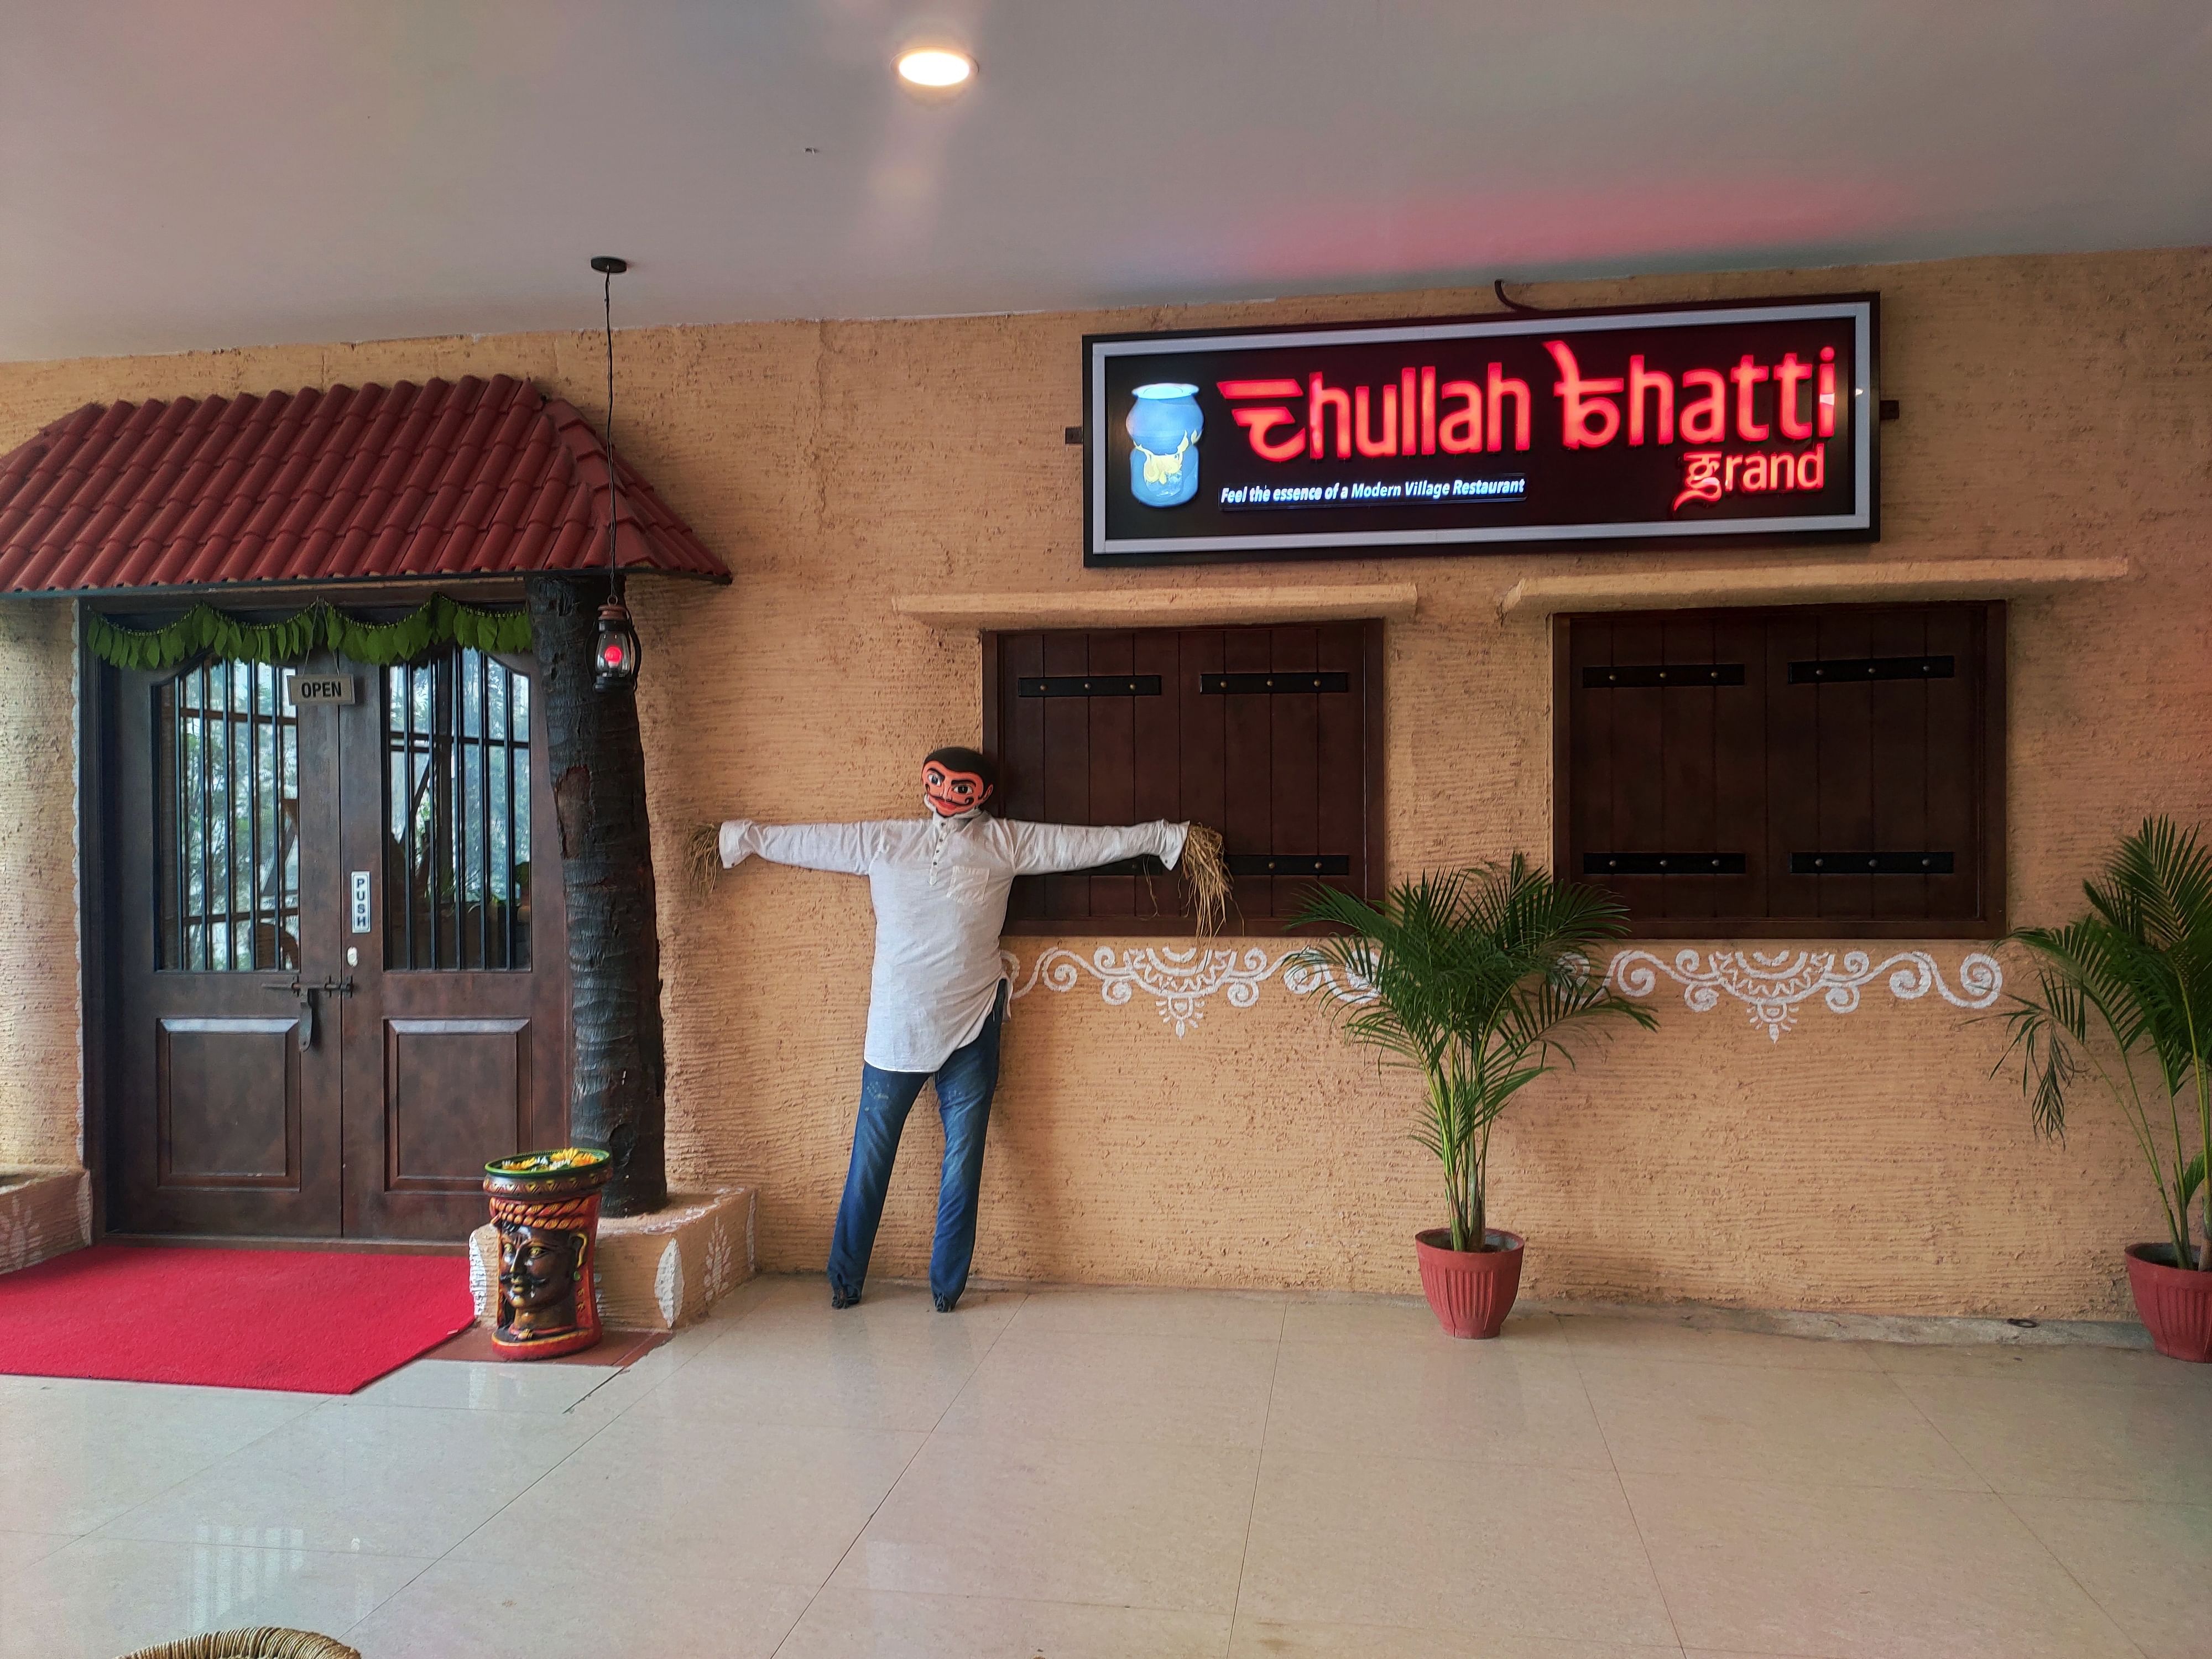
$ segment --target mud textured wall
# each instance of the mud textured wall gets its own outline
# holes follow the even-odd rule
[[[0,605],[0,661],[9,665],[9,685],[0,696],[0,1171],[12,1165],[68,1165],[78,1162],[80,1103],[78,1036],[80,1000],[75,886],[74,622],[69,602],[47,600]]]
[[[1279,567],[1089,574],[1080,569],[1079,457],[1060,429],[1078,418],[1083,331],[1486,311],[1486,293],[1443,292],[1095,314],[634,331],[620,338],[623,447],[740,574],[730,590],[667,586],[641,596],[648,762],[665,870],[699,817],[839,818],[914,811],[914,763],[927,745],[980,736],[978,646],[893,618],[899,592],[1280,582]],[[1531,1237],[1531,1294],[2054,1316],[2123,1311],[2118,1244],[2154,1233],[2155,1212],[2121,1125],[2089,1103],[2063,1146],[2035,1140],[2013,1080],[1990,1077],[2002,1035],[1934,996],[1901,1001],[1877,980],[1848,1015],[1812,1000],[1776,1041],[1733,1000],[1699,1014],[1662,981],[1659,1030],[1598,1045],[1516,1106],[1496,1145],[1496,1215]],[[1878,288],[1884,295],[1884,389],[1904,410],[1884,434],[1885,560],[2125,555],[2126,581],[2016,601],[2012,617],[2010,849],[2014,919],[2052,920],[2069,909],[2086,866],[2145,811],[2208,817],[2212,693],[2204,580],[2212,488],[2212,255],[2185,252],[1558,285],[1529,296],[1559,307]],[[1407,1083],[1336,1044],[1316,1011],[1271,979],[1247,1008],[1217,993],[1180,1038],[1143,991],[1115,1007],[1090,975],[1066,994],[1040,988],[1016,1006],[988,1168],[978,1273],[1019,1278],[1412,1289],[1410,1232],[1437,1217],[1433,1174],[1411,1141]],[[764,1267],[819,1264],[844,1168],[864,1014],[871,921],[863,883],[750,864],[700,905],[663,881],[673,1176],[757,1184]],[[1398,870],[1549,846],[1548,635],[1538,617],[1498,618],[1498,595],[1532,570],[1657,568],[1665,554],[1317,563],[1295,580],[1413,579],[1420,613],[1389,632],[1389,836]],[[0,442],[86,400],[507,371],[598,408],[596,340],[536,335],[0,368]],[[939,1139],[924,1103],[894,1186],[878,1271],[916,1273],[926,1261]],[[30,830],[13,819],[0,854],[21,860]],[[1963,945],[1929,946],[1954,986]],[[1018,941],[1024,969],[1054,940]]]

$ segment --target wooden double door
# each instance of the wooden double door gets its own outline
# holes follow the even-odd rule
[[[456,647],[411,664],[377,669],[322,655],[293,669],[216,658],[161,674],[106,671],[106,942],[112,974],[106,1024],[108,1228],[120,1232],[458,1240],[484,1218],[480,1170],[486,1159],[566,1139],[566,975],[562,893],[540,705],[526,661]]]

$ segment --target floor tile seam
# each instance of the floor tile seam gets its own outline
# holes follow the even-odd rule
[[[1328,1349],[1352,1347],[1364,1351],[1445,1352],[1475,1346],[1433,1330],[1415,1334],[1364,1334],[1341,1336],[1285,1334],[1281,1340],[1285,1346]],[[1528,1357],[1552,1355],[1565,1358],[1564,1345],[1542,1339],[1517,1341],[1504,1334],[1484,1345],[1484,1351],[1509,1352]]]
[[[1263,1449],[1260,1443],[1176,1437],[1079,1433],[1051,1430],[1026,1431],[1002,1426],[972,1429],[942,1429],[821,1421],[802,1422],[728,1417],[708,1419],[670,1416],[665,1419],[699,1428],[711,1425],[748,1430],[789,1430],[878,1435],[920,1435],[926,1439],[942,1438],[950,1443],[985,1443],[1002,1446],[1084,1446],[1130,1449],[1154,1447],[1195,1451],[1240,1451],[1256,1455]]]
[[[974,1383],[989,1357],[997,1348],[1029,1298],[1024,1292],[1017,1302],[1013,1310],[1007,1319],[1000,1323],[980,1352],[975,1354],[960,1384],[927,1429],[921,1431],[924,1446],[939,1431],[953,1407]],[[917,1447],[915,1455],[919,1455],[921,1447]],[[902,1480],[905,1472],[902,1467],[901,1476]],[[908,1467],[912,1461],[909,1457]]]
[[[2073,1571],[2051,1543],[2027,1516],[2015,1508],[2008,1494],[1992,1489],[1992,1495],[2086,1600],[2104,1619],[2123,1642],[2142,1659],[2144,1651],[2115,1611]]]
[[[1030,1328],[1016,1332],[1010,1323],[1003,1334],[1012,1334],[1017,1346],[1042,1347],[1055,1340],[1070,1337],[1083,1337],[1125,1341],[1133,1340],[1176,1344],[1200,1344],[1245,1346],[1280,1346],[1286,1339],[1268,1335],[1234,1335],[1179,1331],[1146,1332],[1116,1329],[1107,1330],[1077,1328]]]
[[[1044,1429],[1032,1430],[1001,1425],[976,1428],[942,1428],[922,1431],[930,1438],[968,1445],[986,1444],[1021,1448],[1046,1448],[1070,1445],[1127,1449],[1152,1447],[1192,1451],[1240,1452],[1256,1458],[1264,1449],[1262,1443],[1244,1443],[1224,1440],[1159,1437],[1132,1434],[1103,1435]]]
[[[291,1554],[301,1553],[345,1559],[360,1559],[416,1564],[416,1571],[377,1601],[362,1615],[345,1624],[337,1633],[342,1636],[380,1610],[436,1564],[434,1559],[410,1555],[392,1555],[377,1552],[329,1551],[289,1546],[252,1547],[258,1553]],[[30,1571],[49,1565],[61,1552],[56,1551],[27,1563],[13,1572],[0,1576],[0,1587],[13,1587]],[[178,1548],[211,1547],[202,1544],[159,1540],[118,1539],[108,1540]],[[72,1542],[84,1542],[93,1535],[84,1534]],[[240,1546],[211,1546],[224,1548],[250,1547]]]
[[[979,1602],[1018,1607],[1032,1607],[1159,1614],[1187,1618],[1222,1620],[1228,1624],[1232,1639],[1234,1628],[1233,1604],[1215,1608],[1170,1604],[1137,1599],[1087,1599],[1061,1595],[1017,1595],[969,1594],[965,1592],[915,1589],[876,1585],[859,1587],[825,1583],[818,1595],[834,1590],[847,1594],[865,1594],[949,1601]],[[1030,1649],[1018,1650],[1029,1655],[1038,1650]]]
[[[1891,1375],[1878,1370],[1874,1372],[1825,1373],[1830,1375],[1876,1376],[1926,1425],[1977,1484],[1967,1487],[1942,1482],[1900,1483],[1893,1480],[1870,1480],[1845,1478],[1832,1474],[1821,1476],[1819,1484],[1856,1489],[1914,1491],[1959,1491],[1994,1492],[1996,1488],[1990,1477],[1954,1446]],[[1706,1473],[1703,1468],[1686,1470],[1646,1467],[1624,1468],[1609,1435],[1605,1437],[1617,1472],[1653,1475],[1694,1475]],[[1593,1415],[1597,1417],[1601,1433],[1605,1436],[1605,1424],[1592,1399]],[[1589,1390],[1589,1378],[1584,1376],[1585,1391]],[[1808,1484],[1804,1482],[1785,1482],[1780,1484]],[[1739,1477],[1717,1476],[1722,1480]]]
[[[1779,1490],[1802,1491],[1814,1488],[1850,1492],[1887,1492],[1902,1494],[1949,1494],[1969,1496],[1996,1496],[1996,1488],[1985,1483],[1969,1485],[1865,1480],[1829,1471],[1787,1478],[1715,1473],[1708,1468],[1620,1466],[1616,1463],[1617,1473],[1648,1480],[1697,1480]]]
[[[357,1617],[349,1622],[335,1634],[341,1639],[363,1625],[392,1603],[432,1570],[442,1557],[423,1562],[416,1572]]]
[[[2062,1503],[2074,1504],[2123,1505],[2132,1508],[2199,1511],[2212,1523],[2212,1497],[2203,1502],[2160,1498],[2111,1498],[2050,1492],[2009,1492],[1999,1491],[1997,1494],[2011,1500],[2034,1503]]]
[[[414,1412],[438,1412],[490,1418],[556,1419],[568,1415],[574,1407],[591,1397],[588,1393],[570,1404],[556,1408],[530,1407],[510,1406],[457,1406],[416,1402],[374,1402],[373,1409]],[[348,1409],[363,1409],[362,1406]]]
[[[1901,1388],[1909,1383],[1918,1386],[1958,1383],[1976,1384],[1998,1389],[2037,1389],[2098,1395],[2194,1397],[2200,1407],[2212,1405],[2212,1387],[2195,1382],[2160,1383],[1996,1376],[1979,1376],[1959,1373],[1883,1371]]]
[[[1281,1343],[1282,1336],[1224,1336],[1218,1332],[1158,1332],[1135,1325],[1021,1325],[1018,1328],[1009,1322],[1009,1328],[1021,1343],[1047,1343],[1057,1336],[1089,1336],[1103,1340],[1139,1341],[1147,1343]]]
[[[1696,1368],[1781,1376],[1826,1376],[1877,1377],[1895,1382],[1897,1375],[1873,1366],[1788,1365],[1718,1358],[1691,1358],[1675,1355],[1662,1356],[1631,1354],[1611,1349],[1577,1354],[1577,1364],[1588,1362],[1600,1366]],[[1568,1352],[1575,1353],[1574,1345],[1568,1344]]]
[[[141,1536],[107,1533],[103,1529],[75,1536],[70,1543],[116,1543],[183,1549],[201,1549],[282,1554],[301,1554],[346,1559],[368,1559],[428,1565],[438,1558],[411,1552],[331,1547],[309,1544],[250,1544],[237,1540]]]
[[[1547,1469],[1563,1473],[1601,1475],[1620,1472],[1607,1452],[1601,1461],[1558,1456],[1475,1455],[1362,1450],[1343,1451],[1273,1443],[1257,1449],[1281,1457],[1346,1457],[1382,1460],[1471,1471],[1485,1470]]]
[[[1678,1650],[1686,1647],[1682,1633],[1636,1507],[1626,1489],[1626,1479],[1613,1438],[1590,1392],[1589,1381],[1562,1325],[1562,1340],[1583,1394],[1584,1403],[1606,1454],[1607,1468],[1629,1519],[1648,1573]]]
[[[1261,1427],[1261,1443],[1254,1460],[1252,1487],[1248,1510],[1246,1530],[1240,1551],[1239,1562],[1230,1613],[1230,1627],[1224,1649],[1224,1659],[1233,1649],[1237,1620],[1242,1614],[1243,1599],[1249,1571],[1250,1543],[1255,1526],[1259,1488],[1265,1474],[1268,1430],[1271,1425],[1274,1394],[1279,1372],[1284,1344],[1279,1329],[1274,1364],[1271,1369],[1267,1402]],[[1288,1303],[1285,1303],[1283,1330],[1287,1328]]]
[[[810,1600],[829,1583],[826,1577],[818,1582],[811,1576],[781,1576],[746,1569],[733,1569],[720,1562],[674,1568],[655,1562],[641,1568],[620,1564],[619,1575],[631,1583],[732,1585],[750,1590],[789,1590]],[[428,1565],[497,1572],[518,1565],[511,1559],[499,1556],[455,1557],[450,1554]]]
[[[349,1397],[349,1394],[327,1390],[273,1387],[258,1387],[141,1378],[89,1377],[71,1373],[0,1373],[0,1401],[9,1393],[42,1393],[49,1384],[76,1384],[116,1397],[148,1399],[185,1405],[184,1393],[213,1396],[222,1401],[284,1400],[297,1402],[301,1412]],[[360,1386],[366,1388],[404,1367],[396,1367]]]
[[[1923,1409],[1923,1405],[1901,1387],[1898,1387],[1898,1393],[1905,1396],[1905,1401],[1913,1410],[1913,1416],[1917,1416],[1929,1428],[1929,1433],[1933,1433],[1966,1468],[1973,1468],[1973,1474],[1985,1484],[1990,1496],[2013,1520],[2014,1523],[2035,1541],[2035,1547],[2044,1553],[2044,1556],[2081,1595],[2081,1598],[2097,1610],[2097,1613],[2109,1626],[2112,1626],[2112,1635],[2116,1635],[2138,1655],[2142,1655],[2142,1648],[2121,1625],[2112,1613],[2081,1580],[2075,1577],[2073,1570],[2059,1559],[2059,1554],[2042,1534],[2036,1531],[2023,1515],[2011,1505],[2011,1498],[1997,1488],[1997,1482],[1990,1478],[1942,1430],[1942,1425]],[[1891,1382],[1896,1382],[1896,1379],[1891,1375]]]
[[[1229,1611],[1217,1611],[1141,1601],[1115,1600],[1089,1600],[1062,1595],[1020,1595],[962,1591],[894,1589],[878,1586],[834,1586],[825,1582],[823,1591],[836,1590],[845,1595],[872,1595],[948,1602],[980,1603],[1012,1607],[1036,1607],[1161,1613],[1194,1618],[1234,1620]]]
[[[60,1553],[55,1550],[22,1562],[0,1573],[0,1591],[9,1591],[22,1579]],[[0,1609],[4,1609],[5,1602],[0,1602]],[[71,1542],[82,1541],[81,1539],[72,1539]]]
[[[327,1398],[301,1411],[291,1413],[266,1431],[191,1468],[174,1481],[162,1486],[79,1535],[87,1537],[109,1533],[109,1529],[233,1457],[252,1449],[265,1440],[323,1410],[332,1408],[337,1401]]]
[[[936,1425],[919,1435],[915,1446],[864,1520],[855,1530],[837,1559],[818,1584],[813,1587],[798,1615],[772,1650],[770,1659],[780,1655],[822,1593],[835,1578],[881,1511],[907,1477],[914,1463],[938,1435]],[[973,1382],[974,1376],[1029,1301],[1028,1292],[1022,1292],[1008,1318],[1000,1324],[971,1367],[969,1376],[939,1413],[936,1423],[941,1425],[946,1412]]]
[[[618,1407],[607,1418],[609,1423],[628,1413],[665,1386],[671,1377],[665,1376],[646,1388],[628,1405]],[[572,1417],[583,1407],[596,1398],[601,1390],[612,1385],[620,1377],[611,1377],[603,1381],[563,1409],[556,1415]],[[671,1376],[684,1369],[679,1364]]]
[[[1240,1613],[1235,1617],[1237,1623],[1315,1626],[1348,1630],[1386,1632],[1425,1638],[1446,1632],[1462,1635],[1468,1627],[1465,1622],[1415,1625],[1342,1618],[1322,1620],[1272,1620]],[[1674,1642],[1648,1643],[1613,1638],[1582,1638],[1534,1635],[1531,1639],[1577,1645],[1601,1645],[1634,1654],[1680,1655],[1686,1651],[1681,1644]],[[1771,1656],[1747,1650],[1742,1659],[1775,1659]],[[1518,1637],[1532,1635],[1520,1631],[1500,1631],[1504,1634]],[[1705,1649],[1700,1653],[1718,1653],[1729,1650]]]
[[[733,1410],[695,1410],[689,1407],[649,1407],[647,1395],[609,1419],[635,1417],[639,1422],[652,1422],[702,1430],[823,1433],[835,1433],[881,1437],[918,1436],[927,1438],[933,1431],[930,1427],[912,1423],[870,1421],[820,1417],[805,1419],[775,1416],[744,1414]]]
[[[1992,1495],[1999,1495],[1995,1478],[1982,1468],[1951,1439],[1917,1398],[1893,1375],[1884,1371],[1884,1376],[1913,1414],[1921,1420],[1960,1464],[1972,1474]]]
[[[1555,1646],[1625,1649],[1639,1655],[1680,1654],[1688,1650],[1684,1644],[1674,1641],[1640,1641],[1616,1635],[1563,1634],[1558,1626],[1526,1622],[1528,1614],[1486,1614],[1479,1630],[1483,1636]],[[1440,1613],[1434,1623],[1416,1625],[1382,1624],[1340,1618],[1276,1618],[1254,1614],[1254,1622],[1404,1632],[1427,1636],[1467,1634],[1471,1625],[1464,1620],[1455,1622]],[[1832,1652],[1769,1653],[1763,1651],[1748,1656],[1746,1659],[1866,1659],[1863,1654],[1839,1650]],[[1666,1621],[1674,1628],[1670,1612]],[[1662,1592],[1662,1613],[1667,1608]]]
[[[1306,1450],[1275,1446],[1262,1449],[1271,1457],[1328,1462],[1336,1462],[1462,1468],[1480,1467],[1506,1469],[1543,1469],[1563,1474],[1596,1476],[1631,1474],[1665,1477],[1677,1476],[1683,1471],[1621,1469],[1614,1461],[1603,1464],[1575,1464],[1550,1460],[1537,1462],[1495,1457],[1475,1459],[1443,1458],[1420,1454],[1374,1450]]]
[[[433,1559],[433,1565],[449,1559],[510,1509],[521,1502],[538,1486],[598,1438],[624,1415],[617,1412],[596,1426],[562,1455],[512,1495]]]
[[[1627,1490],[1624,1475],[1616,1464],[1612,1472],[1615,1488],[1626,1511],[1650,1581],[1678,1649],[1686,1648],[1686,1644],[1663,1578],[1660,1575],[1643,1522]]]

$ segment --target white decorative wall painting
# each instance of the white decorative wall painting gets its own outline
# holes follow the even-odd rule
[[[1643,1000],[1656,994],[1662,977],[1681,987],[1683,1004],[1691,1012],[1711,1013],[1727,999],[1743,1008],[1749,1024],[1775,1042],[1796,1025],[1799,1009],[1816,998],[1833,1014],[1856,1012],[1865,988],[1879,981],[1901,1003],[1936,997],[1956,1009],[1978,1012],[1994,1006],[2004,987],[2002,966],[1990,954],[1967,952],[1949,978],[1931,951],[1899,951],[1879,961],[1862,950],[1680,950],[1669,959],[1640,948],[1616,951],[1602,969],[1607,980],[1621,994]],[[1013,951],[1001,951],[1015,1002],[1041,988],[1063,995],[1092,978],[1108,1006],[1128,1006],[1142,994],[1179,1040],[1201,1023],[1211,999],[1220,994],[1232,1009],[1253,1008],[1272,979],[1294,997],[1323,992],[1361,1001],[1363,987],[1339,987],[1328,971],[1299,963],[1296,946],[1273,954],[1262,945],[1243,946],[1099,946],[1088,956],[1058,945],[1046,949],[1024,969]]]

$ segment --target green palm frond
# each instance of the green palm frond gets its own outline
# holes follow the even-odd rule
[[[2046,1136],[2063,1134],[2069,1097],[2083,1079],[2094,1075],[2119,1106],[2157,1184],[2177,1261],[2191,1262],[2188,1207],[2212,1158],[2212,853],[2197,832],[2154,817],[2122,842],[2100,874],[2083,884],[2089,912],[2061,927],[2018,929],[2010,936],[2035,959],[2032,989],[2015,993],[2004,1016],[2008,1038],[1999,1066],[2017,1059],[2035,1127]],[[2212,1193],[2208,1193],[2207,1237],[2212,1240]],[[2200,1263],[2212,1268],[2212,1242]]]
[[[1589,969],[1588,951],[1626,930],[1626,912],[1610,896],[1595,889],[1559,883],[1517,854],[1505,863],[1420,874],[1395,885],[1376,906],[1334,888],[1314,887],[1297,924],[1329,926],[1343,931],[1313,939],[1292,958],[1297,968],[1329,974],[1341,992],[1357,993],[1363,1000],[1328,999],[1346,1037],[1423,1074],[1426,1102],[1415,1139],[1441,1161],[1450,1203],[1454,1247],[1483,1247],[1488,1134],[1499,1115],[1519,1092],[1570,1056],[1563,1040],[1564,1027],[1601,1016],[1623,1016],[1644,1027],[1655,1023],[1648,1009],[1620,995]]]

